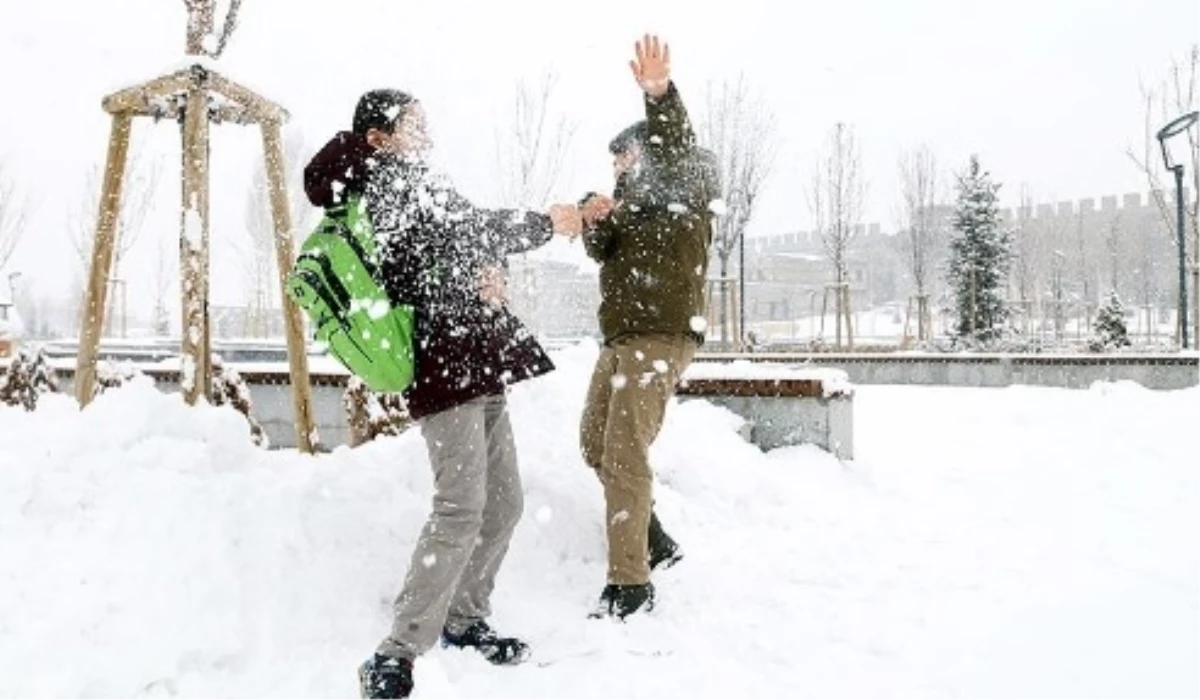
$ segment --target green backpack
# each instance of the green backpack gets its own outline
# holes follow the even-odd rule
[[[414,380],[415,360],[413,339],[414,309],[406,305],[392,306],[384,289],[375,278],[376,242],[362,196],[351,196],[345,204],[326,209],[323,218],[302,245],[287,281],[288,293],[310,318],[317,340],[326,344],[331,355],[376,393],[400,393]]]

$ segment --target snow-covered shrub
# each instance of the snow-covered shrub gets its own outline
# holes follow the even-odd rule
[[[265,448],[269,447],[269,439],[262,427],[252,415],[253,405],[249,389],[244,380],[235,369],[225,367],[222,359],[218,356],[212,356],[212,403],[216,406],[230,405],[245,416],[250,428],[252,441],[255,445]]]
[[[115,362],[108,360],[104,360],[97,363],[96,372],[96,385],[93,391],[93,398],[110,390],[119,388],[139,377],[143,376],[141,370],[128,362]]]
[[[398,435],[408,428],[412,421],[401,394],[383,394],[372,391],[357,377],[351,376],[343,396],[343,400],[351,435],[351,446],[357,446],[370,441],[380,436],[391,436]]]
[[[8,369],[0,378],[0,404],[24,407],[28,412],[36,409],[38,399],[42,394],[58,392],[59,386],[54,371],[49,365],[48,360],[43,349],[39,348],[32,356],[23,347],[11,363]]]

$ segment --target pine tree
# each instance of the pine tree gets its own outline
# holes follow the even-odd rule
[[[1004,296],[1005,282],[1011,255],[1011,241],[1007,231],[1001,226],[997,196],[1000,185],[992,182],[990,174],[982,169],[977,156],[972,155],[967,173],[957,177],[957,201],[952,223],[948,280],[952,292],[957,320],[955,327],[957,338],[971,345],[989,344],[1001,338],[1008,312]]]
[[[1106,303],[1099,309],[1096,322],[1096,337],[1092,344],[1093,349],[1098,351],[1130,346],[1131,344],[1124,318],[1124,310],[1122,302],[1116,292],[1112,291]]]

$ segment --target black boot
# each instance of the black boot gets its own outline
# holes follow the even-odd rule
[[[622,620],[629,615],[639,611],[648,612],[653,609],[654,603],[655,589],[651,583],[637,585],[624,585],[608,584],[603,590],[596,610],[589,614],[590,619],[599,619],[605,617],[614,617]]]
[[[649,566],[652,571],[669,568],[681,560],[683,556],[679,546],[664,530],[656,514],[652,510],[648,532]]]
[[[409,697],[413,689],[412,663],[409,659],[393,658],[375,654],[373,658],[363,663],[358,670],[361,697],[375,699],[396,699]]]
[[[443,645],[461,648],[474,648],[490,662],[497,665],[512,665],[522,663],[528,656],[528,645],[519,639],[499,637],[486,622],[481,620],[474,623],[460,634],[453,634],[443,629],[442,638]]]

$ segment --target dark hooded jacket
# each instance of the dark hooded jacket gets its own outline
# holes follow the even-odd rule
[[[452,408],[472,399],[503,392],[507,385],[552,371],[554,365],[533,336],[507,308],[492,307],[480,298],[478,279],[483,268],[503,265],[507,256],[541,246],[552,237],[552,222],[544,214],[511,210],[490,210],[476,207],[422,161],[374,151],[362,135],[342,131],[321,150],[305,169],[305,190],[313,205],[327,207],[338,203],[349,193],[362,194],[378,241],[380,280],[393,303],[412,305],[416,312],[415,330],[416,370],[414,384],[404,393],[409,411],[416,419]]]

